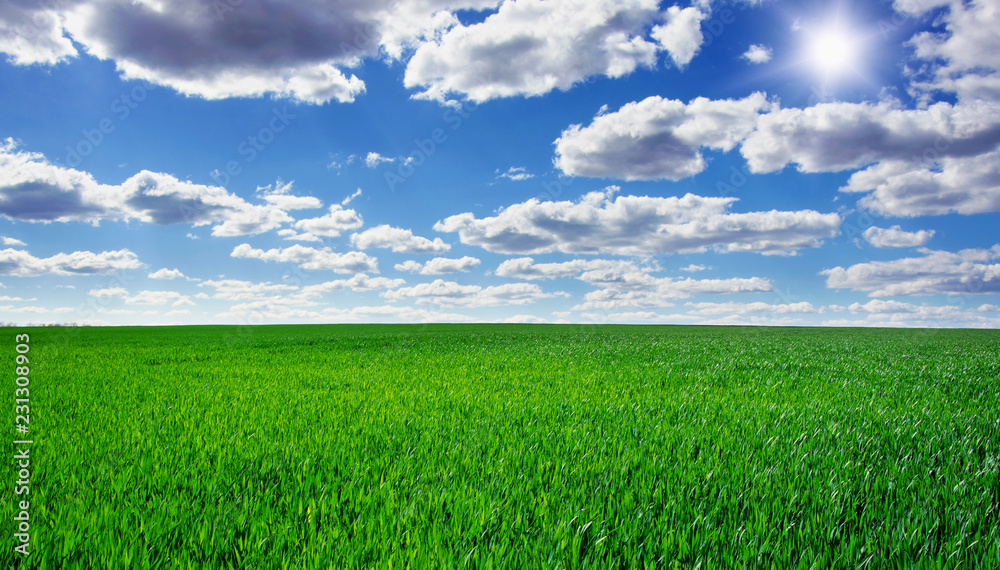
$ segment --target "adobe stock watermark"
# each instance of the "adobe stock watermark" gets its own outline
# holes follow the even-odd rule
[[[271,144],[276,140],[278,134],[285,130],[296,116],[288,111],[286,106],[279,109],[275,106],[266,125],[237,144],[235,150],[240,159],[232,159],[227,162],[222,169],[214,169],[209,174],[210,178],[221,187],[225,187],[231,182],[232,178],[241,174],[245,166],[251,163]]]
[[[15,452],[13,457],[16,474],[14,489],[16,512],[14,518],[15,530],[14,537],[17,543],[14,549],[20,555],[26,557],[30,555],[29,548],[31,532],[30,496],[33,471],[30,454],[33,437],[31,433],[30,387],[29,334],[14,334],[15,349],[16,355],[14,360],[15,386],[15,426],[16,436],[13,442]]]
[[[63,162],[70,167],[75,167],[80,165],[86,157],[90,156],[117,128],[119,123],[126,120],[139,106],[148,97],[148,93],[156,87],[152,83],[134,86],[111,101],[109,107],[110,114],[101,118],[93,128],[83,129],[81,133],[82,137],[74,144],[65,146],[66,154]]]

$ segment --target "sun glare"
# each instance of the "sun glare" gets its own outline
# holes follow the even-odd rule
[[[840,23],[834,22],[820,29],[807,32],[804,54],[805,63],[811,67],[821,77],[824,82],[831,82],[849,73],[859,73],[859,59],[861,55],[861,40],[858,36]]]
[[[812,38],[809,48],[809,57],[818,70],[830,74],[838,74],[851,68],[855,60],[854,39],[844,31],[834,28],[823,31]]]

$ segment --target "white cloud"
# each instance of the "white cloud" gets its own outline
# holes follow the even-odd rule
[[[232,305],[229,310],[219,314],[218,317],[239,317],[242,322],[262,323],[266,319],[318,319],[322,314],[312,309],[318,307],[319,303],[300,297],[268,296],[270,297],[261,297],[242,303]]]
[[[902,230],[900,226],[896,225],[887,229],[873,226],[864,231],[863,236],[867,242],[876,247],[883,248],[913,247],[925,245],[935,234],[935,230],[920,230],[916,232],[907,232]]]
[[[546,319],[531,315],[517,314],[497,321],[503,323],[522,324],[540,324],[549,323]]]
[[[555,165],[567,175],[620,178],[626,180],[678,180],[702,172],[707,164],[700,149],[705,148],[728,151],[750,134],[757,124],[759,114],[773,107],[763,93],[755,93],[743,99],[710,100],[700,96],[687,104],[680,101],[654,96],[624,105],[618,111],[596,115],[589,126],[573,125],[563,131],[555,143]]]
[[[125,289],[121,287],[111,287],[113,288],[95,289],[89,291],[88,295],[95,298],[111,299],[113,298],[122,299],[126,304],[149,305],[165,305],[169,304],[175,306],[194,305],[189,296],[173,291],[162,291],[144,290],[132,295]]]
[[[621,77],[641,66],[655,65],[657,45],[643,37],[645,28],[659,18],[656,0],[508,0],[482,22],[467,26],[456,25],[436,39],[420,46],[407,65],[404,82],[407,87],[425,89],[418,96],[438,100],[445,100],[449,94],[459,94],[477,102],[503,97],[540,95],[556,89],[566,90],[589,76]]]
[[[634,271],[640,271],[639,267],[633,261],[596,259],[587,260],[583,259],[575,259],[567,262],[547,263],[535,263],[532,257],[522,257],[506,260],[499,265],[495,272],[497,276],[530,280],[577,276],[586,271],[601,270]]]
[[[64,34],[58,11],[47,8],[43,2],[2,2],[0,6],[0,52],[8,54],[11,62],[20,65],[43,64],[52,65],[77,55],[77,51],[68,37]],[[48,3],[51,8],[55,3]]]
[[[823,103],[803,109],[793,108],[774,110],[759,117],[756,130],[743,141],[741,151],[753,173],[775,172],[794,162],[800,172],[832,172],[857,168],[876,162],[890,160],[926,162],[928,157],[972,156],[990,151],[1000,142],[1000,102],[977,101],[953,105],[941,102],[924,109],[909,110],[899,108],[896,102],[882,101],[878,103]]]
[[[26,243],[18,239],[5,236],[0,236],[0,244],[7,246],[26,246]]]
[[[124,300],[126,304],[156,305],[165,305],[169,304],[173,306],[194,305],[188,296],[179,293],[174,291],[159,291],[145,290],[125,298]]]
[[[815,211],[729,213],[735,198],[707,198],[689,194],[679,197],[620,196],[612,200],[616,187],[605,191],[587,193],[577,202],[544,202],[533,199],[501,209],[496,216],[478,219],[471,213],[458,214],[436,223],[433,229],[443,232],[457,232],[462,243],[480,246],[492,252],[522,254],[554,252],[630,255],[648,255],[662,253],[701,252],[711,248],[722,251],[748,251],[769,254],[787,254],[803,248],[817,247],[823,239],[837,234],[842,219],[836,214],[822,214]]]
[[[38,258],[25,251],[8,248],[0,251],[0,275],[27,276],[35,276],[47,274],[62,275],[83,275],[106,274],[127,269],[137,269],[142,267],[135,254],[127,249],[97,253],[88,251],[77,251],[70,253],[59,253],[47,258]]]
[[[989,263],[1000,258],[1000,245],[995,245],[990,249],[966,249],[956,253],[921,249],[922,257],[905,258],[891,261],[878,261],[855,264],[847,268],[837,267],[821,271],[827,278],[826,284],[828,288],[847,289],[869,292],[869,297],[886,297],[906,295],[926,295],[941,294],[958,295],[1000,292],[1000,263]]]
[[[362,191],[359,187],[355,192],[343,199],[340,204],[345,207],[351,202],[362,195]]]
[[[89,291],[88,295],[97,298],[126,298],[129,294],[127,290],[121,287],[112,287],[110,288],[94,289]]]
[[[392,163],[397,159],[384,156],[376,152],[369,152],[365,159],[365,163],[368,168],[376,168],[379,164],[386,163]]]
[[[323,310],[324,320],[332,319],[340,321],[351,322],[380,320],[384,322],[471,322],[476,320],[466,315],[428,310],[405,306],[382,305],[384,306],[362,306],[349,309],[333,308],[327,308]]]
[[[910,40],[917,56],[932,63],[931,79],[925,82],[915,82],[918,88],[943,90],[957,93],[960,99],[1000,99],[1000,66],[995,55],[1000,51],[1000,32],[995,24],[1000,16],[1000,3],[996,0],[977,0],[970,2],[954,0],[941,0],[920,2],[897,0],[894,5],[898,11],[911,14],[918,14],[947,5],[947,10],[939,17],[945,28],[945,33],[927,31],[919,33]]]
[[[187,278],[180,270],[163,268],[149,274],[148,273],[148,278],[153,279],[169,280],[181,278]]]
[[[773,54],[771,48],[760,44],[752,44],[748,49],[741,57],[749,62],[753,64],[762,64],[771,61]]]
[[[853,174],[846,185],[839,190],[843,192],[872,192],[858,201],[861,206],[887,216],[910,217],[956,213],[967,215],[1000,211],[1000,149],[969,157],[945,157],[937,161],[885,161]]]
[[[447,307],[460,307],[471,308],[488,306],[529,304],[539,299],[557,295],[543,292],[537,285],[529,283],[509,283],[496,286],[482,287],[478,285],[464,285],[451,281],[437,279],[431,283],[422,283],[417,285],[384,292],[382,296],[391,301],[412,299],[419,304],[437,304]]]
[[[313,235],[331,237],[336,237],[349,230],[357,229],[363,225],[363,220],[359,213],[352,209],[346,209],[337,203],[329,207],[329,213],[321,217],[298,220],[294,223],[294,227]]]
[[[264,187],[258,187],[257,191],[265,201],[284,211],[302,209],[314,209],[322,207],[322,203],[318,198],[311,196],[297,196],[290,194],[293,182],[284,183],[279,180],[275,184]]]
[[[314,234],[307,232],[300,233],[292,229],[282,229],[277,232],[278,235],[282,237],[283,240],[291,241],[314,242],[323,242],[322,238]]]
[[[666,23],[652,29],[651,35],[669,54],[675,65],[682,70],[691,61],[700,48],[703,42],[703,36],[701,30],[701,23],[709,14],[700,10],[696,7],[689,7],[682,9],[676,5],[669,8],[664,14]]]
[[[482,262],[478,259],[470,256],[465,256],[461,258],[450,258],[436,257],[423,264],[412,260],[408,260],[394,266],[395,270],[430,275],[463,272],[468,271],[478,266]]]
[[[296,286],[284,284],[273,284],[269,282],[255,283],[251,281],[228,279],[208,280],[198,285],[200,287],[209,287],[216,290],[212,298],[231,301],[260,299],[272,294],[297,290]]]
[[[380,3],[295,4],[279,5],[252,0],[237,3],[178,0],[167,2],[134,2],[130,0],[84,0],[65,4],[61,16],[61,26],[94,57],[113,61],[123,78],[145,80],[170,87],[183,94],[212,99],[231,97],[259,97],[266,94],[316,104],[333,100],[348,102],[364,91],[364,83],[354,75],[346,76],[340,69],[374,53],[377,46],[357,41],[358,32],[375,25]]]
[[[712,267],[696,264],[691,264],[685,267],[681,268],[680,267],[680,271],[689,272],[693,273],[703,271],[711,268]]]
[[[824,322],[827,326],[926,327],[930,328],[955,327],[996,328],[1000,325],[1000,319],[986,314],[980,308],[974,309],[953,305],[944,305],[938,306],[923,304],[919,305],[891,300],[886,301],[876,299],[863,304],[855,302],[846,308],[852,314],[865,316],[863,320],[838,319]]]
[[[678,321],[683,321],[691,319],[684,315],[663,315],[650,311],[632,311],[614,312],[606,311],[601,313],[584,312],[580,313],[580,317],[586,322],[591,323],[601,323],[605,322],[622,323],[674,323]]]
[[[211,234],[218,236],[234,236],[260,233],[274,229],[291,220],[287,213],[272,205],[254,205],[220,187],[202,185],[179,180],[168,174],[141,171],[119,185],[100,185],[89,173],[50,164],[41,154],[19,151],[11,138],[0,144],[0,215],[12,219],[35,222],[57,222],[80,221],[88,222],[137,220],[160,225],[183,223],[199,226],[216,223]]]
[[[691,307],[688,314],[721,316],[733,315],[764,314],[775,315],[818,313],[818,309],[808,302],[802,302],[779,304],[772,304],[761,302],[742,303],[738,302],[724,302],[720,303],[706,302],[686,303],[686,306]]]
[[[397,288],[406,284],[404,279],[392,279],[381,277],[371,277],[365,274],[358,274],[348,279],[341,279],[303,287],[298,295],[305,298],[310,298],[332,292],[347,290],[362,292]]]
[[[390,248],[393,252],[408,253],[440,253],[450,249],[450,245],[444,243],[440,237],[433,240],[413,235],[412,230],[398,228],[383,224],[352,235],[350,239],[353,246],[360,249],[379,248]]]
[[[309,270],[329,270],[339,273],[378,273],[376,259],[362,252],[354,251],[343,253],[334,252],[329,248],[317,249],[296,244],[288,248],[263,250],[254,248],[245,243],[235,247],[230,257],[255,259],[266,261],[296,263],[299,267]]]
[[[586,272],[580,279],[603,288],[586,293],[584,303],[574,306],[572,310],[590,310],[594,309],[611,310],[626,308],[660,308],[673,306],[672,300],[682,299],[701,294],[728,294],[773,291],[773,285],[769,280],[757,277],[749,278],[707,279],[699,280],[688,278],[678,280],[670,277],[657,278],[643,272],[598,272]]]
[[[521,181],[534,178],[534,174],[528,172],[525,167],[510,167],[506,172],[499,174],[498,178],[505,178],[512,181]]]

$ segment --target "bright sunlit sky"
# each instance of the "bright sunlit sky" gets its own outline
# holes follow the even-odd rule
[[[287,2],[268,0],[17,0],[0,6],[0,269],[0,321],[20,323],[148,324],[350,322],[540,322],[998,327],[1000,316],[1000,0],[793,1],[517,0],[366,0]]]

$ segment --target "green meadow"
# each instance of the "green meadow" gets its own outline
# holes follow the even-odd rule
[[[8,476],[3,487],[1,568],[334,568],[1000,568],[1000,331],[516,325],[335,325],[313,326],[114,328],[8,328]],[[15,553],[14,453],[15,334],[30,334],[31,533],[28,558]]]

